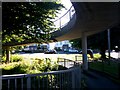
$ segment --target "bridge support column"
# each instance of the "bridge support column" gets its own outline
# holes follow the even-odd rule
[[[88,70],[88,66],[87,53],[87,35],[86,37],[85,33],[82,33],[82,51],[83,63],[83,70]]]

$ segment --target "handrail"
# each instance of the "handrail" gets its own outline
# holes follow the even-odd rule
[[[8,75],[4,75],[0,76],[0,78],[2,78],[3,83],[2,87],[3,86],[5,90],[12,89],[18,90],[16,89],[19,88],[23,90],[25,87],[27,90],[38,89],[45,89],[43,88],[50,89],[48,88],[58,89],[58,88],[60,89],[65,88],[69,89],[70,88],[74,89],[75,88],[79,88],[80,90],[81,78],[81,71],[79,66],[75,66],[77,67],[73,67],[66,70],[54,71],[41,73],[31,74],[20,74]],[[68,60],[71,61],[73,60]],[[74,65],[76,64],[75,62]],[[18,82],[19,80],[19,84]]]
[[[51,74],[57,74],[64,73],[71,72],[77,69],[79,67],[75,67],[73,68],[72,68],[65,70],[54,71],[41,73],[31,74],[18,74],[8,75],[4,75],[0,76],[1,77],[3,78],[1,79],[8,79],[9,76],[9,79],[19,78],[23,77],[27,77],[40,76]]]
[[[70,11],[73,6],[71,6],[67,12],[62,16],[56,20],[52,22],[55,22],[62,18],[63,17]]]
[[[53,89],[51,88],[55,89],[59,89],[68,88],[66,89],[72,88],[72,89],[76,88],[80,88],[81,80],[81,72],[80,67],[75,67],[65,70],[56,71],[48,72],[33,74],[24,74],[8,75],[4,75],[0,76],[0,79],[1,77],[3,82],[2,85],[4,89],[4,90],[8,90],[13,89],[17,90],[18,87],[20,89],[23,90],[24,88],[28,90],[36,89],[34,90],[39,89],[46,89],[44,88],[49,89],[49,88]]]
[[[72,6],[69,9],[64,15],[57,19],[57,20],[53,21],[54,22],[55,28],[57,28],[56,30],[53,31],[50,31],[51,34],[52,32],[57,31],[58,29],[60,29],[64,26],[70,21],[74,13],[72,14],[73,10],[75,11],[73,6]],[[68,18],[68,20],[66,20],[65,22],[62,22],[62,19],[65,19],[66,16]],[[57,23],[55,24],[55,23]],[[73,9],[73,10],[72,10]],[[69,15],[68,14],[69,14]],[[68,16],[67,15],[68,15]]]

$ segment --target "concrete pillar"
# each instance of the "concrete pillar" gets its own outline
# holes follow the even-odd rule
[[[87,53],[87,35],[86,37],[85,33],[82,33],[82,51],[83,63],[83,70],[88,70],[88,66]]]

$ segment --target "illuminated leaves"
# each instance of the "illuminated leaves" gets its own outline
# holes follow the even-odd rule
[[[55,29],[54,26],[53,22],[51,20],[55,18],[58,10],[59,10],[63,7],[62,5],[55,2],[3,2],[2,7],[2,22],[3,26],[2,27],[3,31],[2,35],[3,41],[3,43],[14,42],[14,41],[18,42],[28,40],[32,40],[40,42],[48,39],[48,41],[50,37],[49,32]]]

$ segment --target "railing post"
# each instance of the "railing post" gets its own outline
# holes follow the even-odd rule
[[[69,11],[69,16],[71,21],[71,11]]]
[[[66,65],[66,59],[64,59],[64,68]]]
[[[76,88],[75,87],[75,74],[73,69],[72,74],[72,89]]]
[[[8,78],[8,90],[10,90],[10,80]]]
[[[59,58],[57,58],[57,63],[59,63]]]
[[[74,65],[75,67],[76,63],[74,60]]]
[[[118,73],[119,77],[118,77],[120,80],[120,63],[118,63]]]
[[[2,90],[2,77],[0,75],[0,90]]]
[[[31,90],[31,78],[29,76],[27,79],[27,90]]]
[[[77,61],[77,56],[75,56],[75,61]]]
[[[60,20],[60,31],[61,29],[61,18]]]
[[[76,77],[75,75],[76,79],[77,82],[75,83],[77,84],[76,87],[77,88],[81,88],[81,74],[80,67],[77,67],[77,69],[75,73],[76,73]]]

